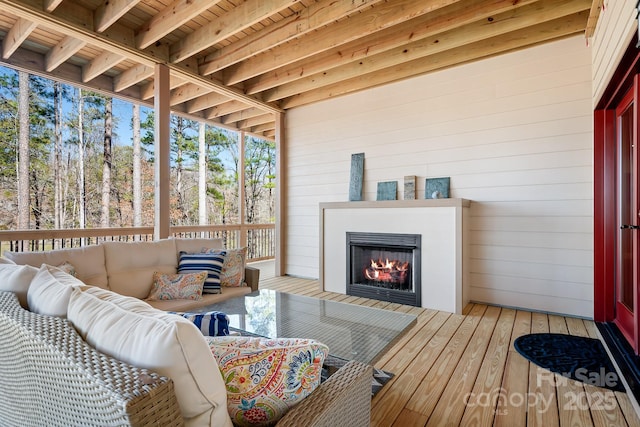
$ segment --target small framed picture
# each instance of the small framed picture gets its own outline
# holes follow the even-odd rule
[[[425,199],[432,199],[449,198],[450,177],[443,177],[441,178],[427,178],[425,184]]]
[[[415,200],[416,198],[416,176],[405,176],[404,179],[404,200]]]
[[[397,181],[389,181],[387,182],[379,182],[377,188],[377,201],[384,200],[397,200]]]

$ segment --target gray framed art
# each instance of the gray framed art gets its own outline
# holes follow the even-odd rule
[[[444,177],[442,178],[427,178],[425,184],[425,199],[430,199],[449,198],[450,177]]]
[[[387,182],[379,182],[377,186],[377,201],[384,200],[397,200],[397,181],[389,181]]]
[[[363,180],[364,168],[364,153],[357,153],[351,156],[350,182],[349,189],[349,201],[361,201],[362,199]]]

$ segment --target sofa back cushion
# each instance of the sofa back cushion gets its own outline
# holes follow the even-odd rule
[[[154,272],[165,274],[175,274],[177,270],[177,258],[175,244],[173,238],[155,241],[145,242],[107,242],[103,243],[105,254],[105,263],[108,274],[109,289],[122,295],[131,296],[144,300],[149,295],[153,282],[153,276]]]
[[[19,265],[2,263],[0,266],[0,276],[3,278],[0,281],[0,291],[14,292],[18,298],[20,305],[24,308],[28,308],[27,299],[28,290],[33,279],[38,272],[38,269],[29,265]]]
[[[60,249],[50,251],[32,252],[12,252],[8,251],[4,252],[4,256],[17,264],[30,265],[40,269],[42,264],[57,266],[66,262],[72,264],[76,271],[77,278],[86,284],[107,288],[108,285],[107,272],[105,265],[105,253],[102,245],[91,245],[80,248]]]
[[[206,249],[224,249],[224,243],[222,239],[218,238],[207,239],[205,238],[196,238],[188,239],[178,238],[174,239],[176,246],[176,257],[181,253],[179,252],[194,253],[199,253]]]
[[[97,288],[81,287],[73,290],[69,304],[68,318],[87,342],[101,352],[136,366],[150,369],[173,380],[179,405],[187,426],[219,426],[230,427],[231,423],[226,406],[226,390],[218,366],[201,333],[192,323],[182,317],[160,311],[139,300]]]
[[[56,267],[43,264],[33,279],[27,293],[28,303],[30,311],[43,315],[56,316],[66,318],[69,300],[74,286],[80,286],[84,285],[81,281]]]

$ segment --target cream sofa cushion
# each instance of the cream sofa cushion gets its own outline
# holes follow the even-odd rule
[[[157,241],[143,242],[107,242],[103,243],[105,254],[105,262],[108,274],[109,289],[122,295],[131,296],[141,299],[147,298],[153,283],[153,273],[175,274],[177,270],[177,259],[174,239],[166,239]]]
[[[6,263],[2,263],[0,266],[0,276],[3,278],[0,281],[0,291],[14,292],[17,296],[21,306],[26,309],[28,309],[27,296],[28,290],[33,279],[38,272],[38,269],[29,265],[18,265]]]
[[[185,318],[157,310],[142,301],[97,288],[81,287],[73,290],[69,304],[68,317],[85,340],[99,351],[136,366],[150,369],[173,380],[182,414],[188,427],[203,426],[232,426],[226,405],[226,388],[214,357],[198,328]]]
[[[74,286],[80,286],[84,285],[81,281],[56,267],[43,264],[31,282],[27,294],[28,304],[30,311],[43,315],[56,316],[66,318],[68,305],[72,290]]]
[[[68,262],[75,267],[78,279],[87,284],[107,288],[107,271],[105,267],[105,253],[102,245],[91,245],[85,247],[36,252],[5,252],[4,256],[17,264],[25,265],[29,265],[39,268],[44,264],[55,266]]]
[[[224,243],[222,239],[218,238],[209,239],[203,238],[182,239],[178,238],[179,239],[174,239],[176,246],[176,259],[178,260],[180,252],[195,253],[199,253],[203,251],[203,249],[224,249]]]

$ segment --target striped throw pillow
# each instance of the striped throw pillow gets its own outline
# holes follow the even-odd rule
[[[170,312],[179,315],[194,323],[196,327],[198,327],[204,336],[229,336],[229,318],[225,313],[217,311],[210,311],[212,312],[199,313],[177,312]]]
[[[226,253],[223,249],[214,253],[189,253],[181,251],[179,255],[178,273],[182,274],[203,271],[207,272],[208,276],[204,283],[203,289],[203,293],[221,293],[221,273]]]

